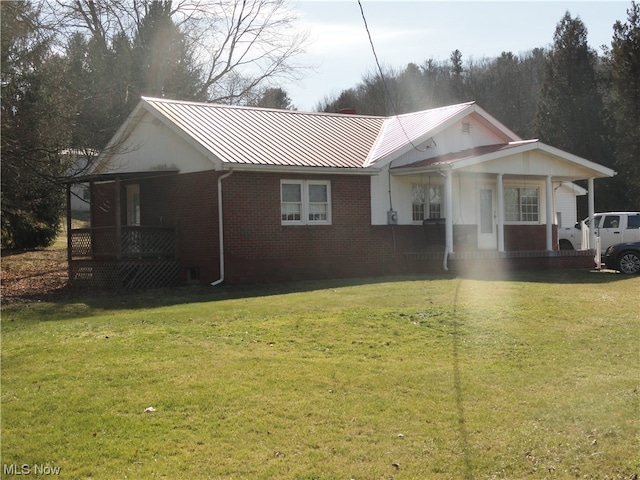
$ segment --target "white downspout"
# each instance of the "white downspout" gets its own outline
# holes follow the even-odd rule
[[[218,205],[219,227],[219,256],[220,278],[209,285],[216,286],[220,284],[224,281],[225,274],[224,263],[224,237],[223,214],[222,191],[222,181],[233,174],[233,170],[231,170],[227,173],[222,175],[218,178]]]
[[[445,173],[445,246],[443,264],[443,268],[445,272],[449,272],[448,265],[448,256],[454,251],[453,248],[453,191],[452,170],[448,169]]]
[[[552,180],[551,176],[547,176],[545,188],[546,192],[546,231],[545,229],[546,237],[546,251],[553,251],[553,237],[552,233],[553,223],[553,197]]]

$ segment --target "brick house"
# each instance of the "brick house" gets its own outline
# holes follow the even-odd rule
[[[70,283],[136,287],[190,282],[208,284],[243,283],[415,273],[464,268],[468,263],[504,261],[515,268],[541,267],[592,266],[591,253],[558,251],[554,192],[564,183],[587,179],[590,210],[593,215],[594,179],[613,176],[613,170],[534,140],[523,140],[473,102],[391,117],[313,113],[185,102],[144,97],[104,151],[91,174],[71,181],[89,184],[91,195],[91,228],[72,230],[69,239]]]

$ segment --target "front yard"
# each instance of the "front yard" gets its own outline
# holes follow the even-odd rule
[[[640,473],[639,347],[640,319],[638,311],[639,279],[599,271],[523,273],[489,280],[441,276],[319,282],[255,287],[188,288],[114,296],[97,294],[5,304],[2,316],[2,463],[7,479],[19,466],[60,468],[59,478],[120,478],[375,479],[528,478],[633,479]]]

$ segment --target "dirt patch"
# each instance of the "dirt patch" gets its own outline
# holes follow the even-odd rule
[[[2,252],[1,277],[2,294],[1,299],[2,304],[20,302],[48,300],[63,293],[67,289],[68,277],[66,250],[61,249],[53,250],[40,250],[25,252]]]

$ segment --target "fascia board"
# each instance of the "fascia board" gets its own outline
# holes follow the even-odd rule
[[[531,141],[516,147],[489,153],[470,158],[457,161],[452,163],[451,170],[459,170],[507,156],[518,154],[533,150],[536,148],[539,143],[538,141]]]
[[[566,189],[573,191],[577,196],[582,196],[587,194],[588,190],[573,182],[567,181],[564,182],[560,185]]]
[[[594,175],[594,177],[613,177],[618,173],[612,169],[575,155],[561,150],[538,141],[538,148],[543,151],[549,154],[569,161],[591,170],[592,170],[600,175]]]
[[[228,162],[222,162],[221,170],[230,171],[228,170],[238,171],[268,173],[272,173],[295,174],[293,173],[308,174],[335,175],[354,175],[373,176],[379,174],[382,169],[373,167],[361,168],[345,168],[292,166],[274,165],[239,164]]]
[[[575,155],[537,141],[530,141],[519,146],[508,149],[490,153],[464,160],[457,161],[452,164],[452,170],[458,170],[482,163],[498,159],[506,156],[523,153],[528,151],[539,150],[559,159],[573,163],[592,171],[594,178],[612,177],[617,173],[613,170]]]

